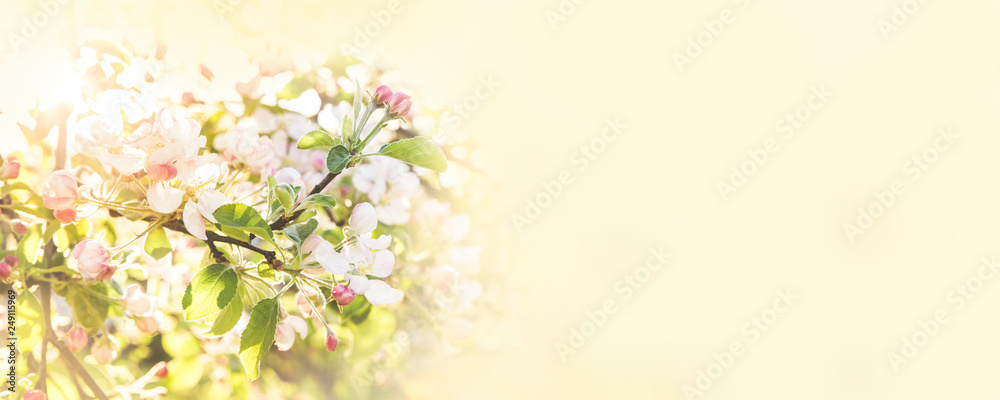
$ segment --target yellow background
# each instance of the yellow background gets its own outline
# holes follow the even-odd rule
[[[568,398],[678,399],[734,340],[746,349],[704,393],[706,399],[986,399],[997,397],[998,318],[1000,282],[989,281],[959,310],[949,300],[950,292],[977,276],[982,257],[1000,252],[996,187],[1000,62],[996,1],[926,1],[886,38],[879,27],[904,1],[852,0],[833,2],[780,0],[722,1],[473,1],[399,0],[398,10],[363,50],[366,57],[402,71],[407,81],[419,84],[423,105],[443,110],[474,96],[481,79],[488,77],[502,84],[462,120],[462,128],[478,146],[477,161],[499,184],[495,201],[500,227],[477,226],[506,232],[502,281],[518,294],[506,311],[519,329],[500,351],[466,353],[407,375],[413,398],[456,399]],[[252,18],[273,39],[336,51],[390,6],[388,1],[245,1],[229,19]],[[8,110],[24,109],[26,96],[43,81],[28,52],[17,62],[0,67],[2,135],[16,136]],[[842,230],[898,178],[908,187],[854,244]],[[771,137],[780,147],[726,202],[716,187]],[[960,139],[915,181],[903,169],[908,161],[931,147],[938,129],[950,127]],[[824,86],[835,94],[788,139],[775,129],[778,121],[808,102],[811,87]],[[641,269],[654,246],[662,246],[674,256],[627,300],[616,288],[619,281]],[[897,372],[888,360],[941,309],[951,317]],[[735,19],[680,72],[674,59],[726,9]],[[557,349],[608,300],[618,309],[564,361]],[[788,289],[799,299],[754,341],[743,327],[770,309],[778,291]],[[514,219],[566,170],[573,178],[538,216],[519,230]],[[608,118],[619,118],[628,127],[581,171],[576,152],[600,138]],[[184,15],[149,13],[189,41],[199,41],[212,29]],[[10,13],[3,26],[18,25]]]

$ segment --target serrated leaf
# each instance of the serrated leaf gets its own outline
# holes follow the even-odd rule
[[[222,311],[216,318],[211,327],[205,334],[212,336],[221,336],[232,330],[238,322],[242,315],[244,304],[242,299],[243,295],[237,294],[232,300]],[[238,293],[242,293],[245,289],[240,285],[238,289]]]
[[[416,137],[386,144],[376,154],[391,157],[404,162],[438,172],[445,172],[447,169],[447,160],[444,154],[438,146],[428,139],[423,137]]]
[[[73,316],[76,321],[90,333],[102,327],[108,315],[109,304],[107,299],[99,297],[97,295],[107,295],[107,287],[103,284],[97,284],[88,286],[88,290],[81,287],[71,286],[67,293],[66,300],[73,312]]]
[[[229,304],[236,295],[239,282],[237,274],[230,266],[221,264],[212,264],[198,271],[189,284],[182,299],[182,305],[186,320],[197,320],[218,313]]]
[[[318,221],[314,219],[311,219],[303,223],[293,225],[283,230],[283,233],[298,246],[301,247],[302,243],[311,235],[315,232],[318,227]]]
[[[303,202],[305,204],[313,204],[322,206],[332,208],[336,207],[336,199],[331,196],[323,194],[314,194],[307,197]]]
[[[172,251],[172,246],[167,237],[165,230],[161,227],[157,227],[147,235],[144,246],[145,253],[157,260],[161,259]]]
[[[274,243],[274,239],[273,232],[264,219],[260,216],[258,212],[251,207],[240,203],[234,203],[221,206],[212,214],[221,225],[238,228]]]
[[[259,363],[271,346],[274,340],[279,310],[279,303],[277,298],[268,298],[260,301],[253,307],[247,327],[242,334],[240,344],[239,357],[244,368],[247,379],[253,382],[259,375]]]
[[[345,146],[340,145],[332,148],[328,154],[327,159],[327,164],[328,170],[332,173],[339,173],[347,166],[352,156]]]
[[[325,150],[331,148],[336,145],[334,138],[324,131],[318,130],[314,130],[302,136],[297,143],[297,148],[302,150],[315,149],[321,149]]]

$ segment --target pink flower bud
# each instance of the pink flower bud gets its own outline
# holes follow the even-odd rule
[[[99,364],[109,364],[115,360],[117,356],[117,352],[113,344],[107,340],[102,340],[95,342],[91,349],[91,354]]]
[[[78,263],[77,269],[86,280],[103,280],[108,278],[116,271],[116,267],[109,265],[110,254],[107,249],[95,240],[88,239],[80,242],[75,246],[72,253],[72,257],[76,259]]]
[[[372,101],[377,104],[385,103],[392,97],[393,93],[388,86],[382,85],[377,88],[373,96]]]
[[[6,256],[2,260],[15,268],[19,261],[19,259],[15,256],[11,254]]]
[[[53,213],[56,219],[64,223],[69,224],[74,222],[76,218],[77,214],[75,210],[71,208],[67,208],[69,209],[55,210]]]
[[[46,181],[46,183],[42,190],[43,205],[49,209],[56,210],[68,209],[72,207],[78,194],[76,178],[69,172],[62,169],[51,174]]]
[[[389,108],[387,112],[391,117],[404,116],[408,113],[412,104],[409,96],[400,92],[396,92],[389,98],[388,103]]]
[[[349,288],[343,285],[338,284],[332,288],[331,294],[336,300],[339,305],[344,306],[349,304],[353,301],[355,296],[353,291]]]
[[[82,350],[86,346],[88,342],[88,337],[85,331],[81,328],[77,328],[70,331],[63,339],[70,351],[75,352]]]
[[[325,343],[325,347],[327,351],[334,352],[336,349],[338,342],[338,341],[335,335],[331,332],[329,332],[326,338]]]
[[[21,236],[25,235],[28,231],[28,225],[24,222],[20,220],[13,220],[11,223],[12,230],[16,235]]]
[[[147,170],[147,174],[151,181],[152,182],[157,182],[171,180],[177,176],[178,170],[173,164],[152,164]]]
[[[47,400],[47,396],[44,392],[37,390],[31,389],[33,390],[28,390],[24,392],[23,400]]]
[[[155,376],[160,379],[165,379],[168,375],[168,366],[166,362],[161,361],[153,368],[157,370],[156,371]]]
[[[12,156],[7,158],[7,163],[0,168],[0,179],[4,180],[11,179],[15,179],[18,177],[20,168],[20,162],[14,157]]]
[[[13,268],[10,264],[4,261],[0,261],[0,280],[5,280],[11,273]]]

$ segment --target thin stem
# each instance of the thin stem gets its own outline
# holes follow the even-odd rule
[[[290,216],[280,218],[269,225],[272,230],[282,230],[292,221],[296,220],[305,210],[304,208],[298,211],[297,211]],[[317,194],[325,190],[326,186],[330,184],[339,173],[328,173],[310,192],[307,196]]]
[[[112,256],[118,253],[148,234],[148,233],[153,231],[156,228],[160,226],[165,218],[162,218],[157,221],[149,225],[146,230],[139,234],[134,237],[124,244],[112,250],[111,254]]]

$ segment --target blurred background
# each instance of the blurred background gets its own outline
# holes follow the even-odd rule
[[[1000,54],[996,49],[998,2],[806,1],[613,2],[594,0],[511,1],[397,0],[364,2],[239,0],[150,2],[5,0],[0,73],[0,149],[4,154],[25,145],[15,122],[27,120],[30,109],[56,103],[81,85],[67,57],[84,34],[161,50],[176,65],[207,65],[215,75],[236,83],[276,59],[304,65],[348,54],[375,68],[390,70],[410,87],[417,106],[439,113],[438,134],[463,140],[463,158],[483,172],[484,201],[465,205],[485,248],[483,291],[491,294],[492,323],[475,326],[476,339],[423,360],[406,358],[378,383],[387,387],[385,398],[440,399],[546,398],[723,399],[883,399],[996,398],[997,345],[1000,282],[991,282],[1000,233],[991,227],[1000,216],[993,171],[998,170]],[[320,390],[295,381],[298,359],[288,358],[284,384]],[[57,10],[43,23],[29,20],[47,7]],[[302,398],[335,397],[321,391]]]

